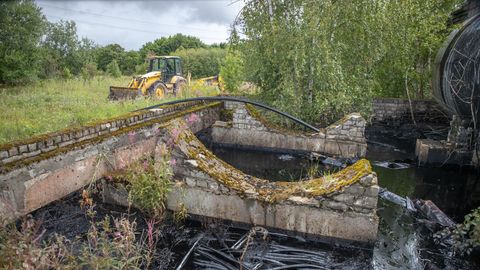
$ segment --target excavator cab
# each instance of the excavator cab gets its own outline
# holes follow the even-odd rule
[[[109,98],[113,100],[135,98],[140,95],[161,98],[168,94],[172,94],[176,96],[182,93],[186,85],[186,81],[183,76],[181,59],[177,56],[156,56],[149,59],[149,63],[147,73],[140,76],[134,77],[127,87],[117,87],[111,86]]]
[[[181,59],[178,57],[173,56],[171,57],[157,57],[150,60],[149,71],[148,69],[149,72],[154,71],[160,71],[162,74],[162,78],[164,82],[170,81],[174,76],[179,76],[183,77],[182,67],[181,63]]]

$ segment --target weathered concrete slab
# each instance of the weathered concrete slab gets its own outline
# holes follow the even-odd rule
[[[174,189],[169,197],[168,204],[168,208],[174,210],[179,203],[183,203],[186,207],[189,214],[209,217],[258,226],[261,226],[294,232],[298,234],[306,234],[320,237],[333,238],[359,242],[366,242],[373,243],[377,236],[378,218],[374,216],[367,217],[367,216],[346,211],[336,211],[303,204],[290,204],[286,202],[282,202],[273,204],[263,204],[256,199],[242,198],[235,194],[217,194],[197,188],[187,187],[182,189]]]
[[[449,145],[442,141],[437,141],[429,139],[417,139],[416,144],[415,154],[418,162],[418,165],[423,166],[429,165],[434,166],[441,166],[446,164],[451,165],[471,165],[474,158],[474,152],[469,150],[456,149],[453,145]]]

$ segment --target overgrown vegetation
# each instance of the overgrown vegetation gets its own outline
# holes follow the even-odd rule
[[[98,76],[91,78],[89,70],[85,70],[85,78],[55,79],[42,80],[30,84],[4,88],[0,87],[0,143],[8,142],[62,129],[81,125],[92,121],[114,117],[127,113],[133,110],[160,103],[160,101],[148,98],[139,98],[134,101],[113,102],[107,99],[110,85],[122,86],[127,85],[130,78],[125,76],[115,78],[108,76]],[[188,90],[185,96],[214,95],[218,94],[218,90],[213,87],[204,86]],[[166,101],[174,97],[167,97]]]
[[[157,219],[161,219],[166,209],[166,202],[167,196],[171,188],[173,172],[170,166],[171,161],[167,151],[159,160],[155,160],[148,158],[129,167],[125,176],[125,180],[127,181],[127,189],[129,192],[129,198],[130,202],[143,211]]]
[[[229,93],[239,94],[239,90],[240,86],[244,80],[245,76],[244,75],[244,68],[243,61],[241,57],[239,52],[235,50],[229,50],[227,55],[221,67],[220,75],[223,81],[224,86],[225,90]]]
[[[237,30],[232,32],[232,39],[243,55],[247,79],[261,87],[260,97],[274,106],[300,116],[305,119],[326,124],[349,112],[358,111],[368,114],[371,100],[373,96],[405,97],[408,90],[413,98],[420,98],[428,96],[431,89],[430,80],[433,61],[441,44],[446,38],[452,28],[447,22],[449,14],[461,0],[444,0],[360,1],[309,1],[305,0],[285,1],[246,1],[236,25]],[[235,36],[238,31],[246,36],[241,41]]]
[[[455,228],[452,233],[453,242],[454,246],[460,253],[469,254],[476,248],[480,247],[480,207],[475,209],[471,213],[466,215],[463,223],[459,224]]]
[[[27,270],[40,269],[144,269],[149,267],[157,253],[155,248],[158,232],[155,228],[151,228],[144,234],[138,236],[137,223],[124,217],[118,218],[112,218],[108,216],[98,222],[94,222],[93,214],[89,230],[83,237],[79,235],[73,239],[68,239],[61,235],[55,235],[45,239],[45,231],[41,229],[41,222],[37,221],[30,217],[26,217],[19,226],[12,224],[0,229],[0,269],[23,269]]]
[[[190,73],[194,79],[203,77],[207,77],[217,75],[220,73],[220,67],[224,60],[226,53],[226,49],[216,48],[193,48],[191,49],[183,49],[175,51],[172,55],[175,55],[181,57],[183,65],[184,74]]]

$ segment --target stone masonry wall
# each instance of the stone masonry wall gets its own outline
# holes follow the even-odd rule
[[[387,98],[382,99],[375,99],[373,102],[373,113],[372,120],[373,122],[392,121],[404,121],[411,122],[411,113],[409,101],[405,99]],[[433,119],[437,119],[441,121],[448,121],[448,116],[443,111],[443,110],[437,102],[433,100],[412,100],[412,105],[415,119],[422,119],[426,118]]]
[[[320,196],[314,199],[308,199],[298,196],[292,196],[280,203],[293,205],[298,204],[306,204],[312,207],[343,213],[347,212],[352,213],[366,215],[373,217],[376,212],[377,202],[379,189],[375,173],[362,177],[358,182],[326,196]],[[175,168],[175,174],[177,179],[181,179],[184,183],[186,187],[198,189],[218,195],[235,195],[235,192],[231,189],[197,168],[192,160],[186,160],[178,155],[174,158],[181,164],[185,166],[179,166]]]
[[[273,127],[263,119],[259,119],[252,115],[243,103],[233,102],[225,102],[225,108],[233,111],[233,115],[231,123],[227,123],[217,122],[213,128],[212,135],[214,142],[222,144],[227,144],[291,150],[298,150],[319,152],[340,157],[363,157],[366,153],[366,140],[364,135],[366,122],[359,114],[351,114],[345,117],[317,133],[300,133]]]
[[[268,129],[264,124],[249,114],[244,104],[231,102],[225,102],[225,109],[233,109],[232,127],[235,128],[252,130],[261,131],[267,131]]]

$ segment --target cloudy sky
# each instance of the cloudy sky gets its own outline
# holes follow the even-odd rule
[[[101,45],[117,43],[127,49],[138,49],[145,43],[161,37],[181,33],[195,36],[208,44],[223,42],[228,38],[230,26],[243,5],[243,0],[183,0],[169,1],[165,0],[149,1],[134,0],[114,1],[105,0],[101,1],[36,0],[37,4],[49,21],[72,20],[76,22],[79,37],[87,37]]]

